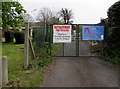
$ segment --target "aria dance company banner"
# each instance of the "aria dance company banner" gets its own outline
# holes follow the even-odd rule
[[[104,26],[82,26],[82,40],[104,40]]]

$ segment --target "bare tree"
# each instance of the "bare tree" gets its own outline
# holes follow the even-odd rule
[[[50,19],[53,15],[52,11],[48,8],[42,8],[42,10],[41,8],[37,17],[37,20],[41,22],[48,23]]]
[[[73,18],[73,14],[72,10],[68,10],[67,8],[63,9],[63,7],[60,12],[59,12],[61,17],[64,21],[65,24],[69,24],[73,22],[71,19]]]
[[[29,22],[33,22],[33,19],[31,15],[27,13],[26,13],[22,14],[22,15],[25,21]]]
[[[58,13],[58,11],[54,10],[49,9],[51,8],[41,8],[36,19],[38,21],[43,24],[47,23],[52,24],[56,24],[60,23],[60,19]]]

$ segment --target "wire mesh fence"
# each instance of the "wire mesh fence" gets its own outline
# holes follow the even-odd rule
[[[51,46],[52,48],[51,43],[52,43],[51,40],[52,39],[51,36],[52,38],[51,29],[50,25],[47,24],[43,26],[38,26],[33,28],[33,32],[32,35],[33,33],[32,40],[33,45],[35,52],[36,56],[39,57],[44,56],[46,53],[50,55],[51,53]]]

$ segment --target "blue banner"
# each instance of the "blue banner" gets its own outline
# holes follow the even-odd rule
[[[82,26],[82,40],[104,40],[104,26]]]

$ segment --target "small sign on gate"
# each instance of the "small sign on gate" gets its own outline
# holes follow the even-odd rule
[[[72,26],[70,25],[53,25],[53,43],[71,43],[71,32]]]

